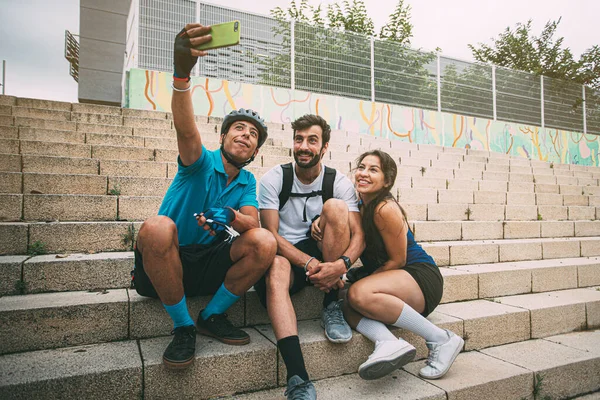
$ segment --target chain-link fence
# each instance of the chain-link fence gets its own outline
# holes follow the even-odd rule
[[[199,22],[204,25],[212,25],[239,19],[242,29],[239,46],[218,49],[210,52],[199,65],[198,75],[209,77],[256,84],[262,84],[281,87],[290,87],[290,30],[289,23],[279,24],[276,20],[263,16],[208,4],[198,3]]]
[[[508,121],[512,121],[539,126],[542,126],[541,107],[541,82],[540,77],[527,73],[499,67],[494,67],[497,119]]]
[[[431,53],[414,50],[390,41],[380,40],[349,32],[340,32],[307,24],[278,20],[264,16],[214,5],[186,0],[133,0],[131,21],[140,21],[130,26],[127,43],[140,43],[131,50],[138,58],[129,56],[126,67],[132,67],[131,59],[137,60],[133,66],[162,71],[172,71],[173,36],[187,23],[197,21],[207,26],[238,19],[242,27],[240,45],[211,51],[193,71],[194,75],[255,84],[259,84],[441,111],[588,133],[600,134],[600,93],[574,83],[488,65],[471,63]],[[139,24],[139,32],[134,31]]]
[[[173,41],[176,34],[188,23],[195,21],[196,9],[196,3],[185,0],[139,0],[139,45],[138,52],[139,62],[138,66],[141,68],[165,71],[173,71]]]

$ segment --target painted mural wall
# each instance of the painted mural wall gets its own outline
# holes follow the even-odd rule
[[[432,111],[415,108],[312,93],[295,90],[239,83],[207,78],[194,77],[192,92],[195,114],[222,117],[233,109],[244,108],[253,108],[268,122],[287,124],[305,113],[315,113],[326,119],[333,129],[349,131],[419,144],[428,144],[493,151],[521,157],[557,163],[599,166],[600,136],[560,130]],[[171,73],[135,69],[129,71],[124,106],[132,109],[171,111]]]

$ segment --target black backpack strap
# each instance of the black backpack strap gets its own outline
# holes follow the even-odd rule
[[[286,164],[282,164],[281,166],[283,174],[283,180],[282,189],[279,195],[279,208],[280,212],[289,199],[293,184],[293,176],[292,163],[288,163]]]
[[[322,186],[322,198],[324,204],[329,199],[334,197],[334,186],[336,174],[336,169],[325,166],[325,171]]]

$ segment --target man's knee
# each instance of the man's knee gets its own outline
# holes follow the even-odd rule
[[[165,216],[153,216],[145,221],[141,226],[137,241],[138,243],[138,248],[140,251],[149,250],[156,252],[162,252],[167,251],[176,243],[177,233],[177,228],[173,220]]]
[[[257,229],[252,229],[244,233],[244,243],[260,257],[270,261],[274,259],[277,249],[277,242],[271,232],[263,228],[255,228]]]
[[[323,206],[322,212],[322,216],[324,216],[328,222],[340,221],[347,222],[348,214],[348,206],[345,201],[338,199],[333,198],[326,201]]]
[[[267,289],[271,290],[282,289],[288,290],[290,282],[291,269],[291,265],[289,261],[285,258],[280,256],[276,256],[271,266],[266,275],[266,285]]]

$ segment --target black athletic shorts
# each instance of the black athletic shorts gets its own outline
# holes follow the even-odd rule
[[[425,309],[421,314],[426,318],[439,304],[443,294],[443,287],[444,281],[439,269],[436,265],[424,262],[420,262],[403,267],[415,280],[421,289],[425,300]]]
[[[434,264],[423,262],[416,263],[404,266],[402,269],[409,273],[418,284],[423,294],[425,302],[425,309],[421,314],[426,317],[439,305],[443,294],[443,278],[438,267]],[[369,275],[369,270],[364,267],[353,268],[348,272],[347,277],[350,282],[355,282]]]
[[[300,266],[293,265],[291,266],[293,277],[293,282],[289,291],[290,295],[292,295],[298,292],[307,286],[312,286],[312,282],[307,279],[304,269],[304,265]],[[294,247],[308,255],[322,261],[323,259],[322,253],[319,249],[315,240],[310,237],[295,244]],[[254,286],[255,289],[263,306],[266,307],[266,279],[264,275]]]
[[[187,297],[210,295],[215,293],[224,281],[226,274],[233,263],[231,259],[230,253],[232,242],[220,241],[216,243],[208,245],[196,245],[180,246],[179,253],[183,269],[183,278],[184,292]],[[142,256],[136,245],[135,252],[135,267],[132,273],[132,287],[136,289],[137,293],[143,296],[157,298],[159,298],[149,278],[144,271]]]

